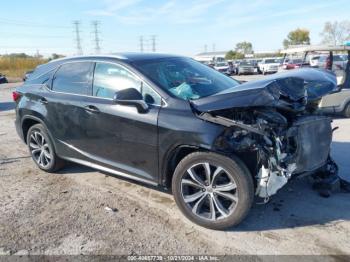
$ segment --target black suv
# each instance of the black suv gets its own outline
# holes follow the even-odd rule
[[[332,132],[331,119],[316,114],[317,103],[322,96],[336,89],[336,81],[334,75],[314,69],[307,69],[275,75],[262,80],[243,84],[189,58],[158,54],[135,54],[130,53],[110,56],[93,56],[66,58],[50,62],[37,68],[28,78],[26,82],[12,94],[16,104],[16,124],[17,132],[27,145],[33,159],[40,169],[50,172],[56,171],[63,166],[65,161],[70,161],[146,183],[171,188],[178,206],[187,217],[196,223],[209,228],[221,229],[238,224],[247,214],[253,202],[254,194],[267,200],[293,176],[327,170],[332,162],[329,157]]]

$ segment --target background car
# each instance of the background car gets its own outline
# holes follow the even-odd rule
[[[332,70],[344,70],[346,66],[347,62],[347,61],[343,55],[333,55],[333,63]],[[324,56],[320,56],[317,66],[320,68],[330,69],[330,57],[326,55],[322,55]]]
[[[285,70],[289,70],[299,68],[303,65],[303,59],[299,58],[286,58],[283,63],[282,65],[282,69]]]
[[[254,74],[255,70],[255,68],[253,64],[249,62],[245,61],[240,61],[238,65],[236,70],[236,74],[238,75],[245,74]]]
[[[231,74],[229,64],[226,62],[218,62],[214,64],[214,69],[224,74],[229,75]]]
[[[272,58],[264,58],[259,64],[259,70],[261,73],[265,75],[267,73],[275,73],[277,72],[280,65],[280,59]]]
[[[31,71],[27,71],[25,74],[23,78],[23,81],[26,81],[30,75],[31,74],[33,73],[33,70],[29,70]]]
[[[0,84],[8,83],[8,80],[4,74],[3,76],[0,72]]]

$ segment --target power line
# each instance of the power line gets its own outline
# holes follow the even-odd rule
[[[77,55],[82,55],[83,53],[83,52],[81,44],[80,32],[80,28],[79,28],[81,23],[78,21],[73,21],[73,25],[75,26],[75,32],[76,38],[75,38],[77,53]]]
[[[95,52],[96,54],[100,54],[101,50],[100,43],[99,33],[100,33],[98,29],[98,28],[100,24],[100,22],[98,21],[93,21],[92,24],[94,29],[93,30],[94,38],[95,48]]]

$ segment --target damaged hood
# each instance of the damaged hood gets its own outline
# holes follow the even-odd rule
[[[331,72],[323,70],[307,68],[308,69],[301,69],[288,71],[268,76],[261,80],[248,82],[234,87],[218,94],[191,101],[192,105],[199,111],[206,112],[221,110],[236,107],[260,107],[262,106],[275,107],[287,110],[300,111],[304,110],[307,104],[318,100],[323,96],[338,90],[337,83],[335,75]]]

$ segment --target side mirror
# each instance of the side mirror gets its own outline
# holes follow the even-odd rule
[[[134,88],[129,88],[121,90],[119,92],[115,93],[114,99],[114,103],[122,105],[135,106],[137,109],[139,113],[145,113],[148,111],[148,107],[149,108],[147,104],[143,99],[142,95],[139,91]]]

